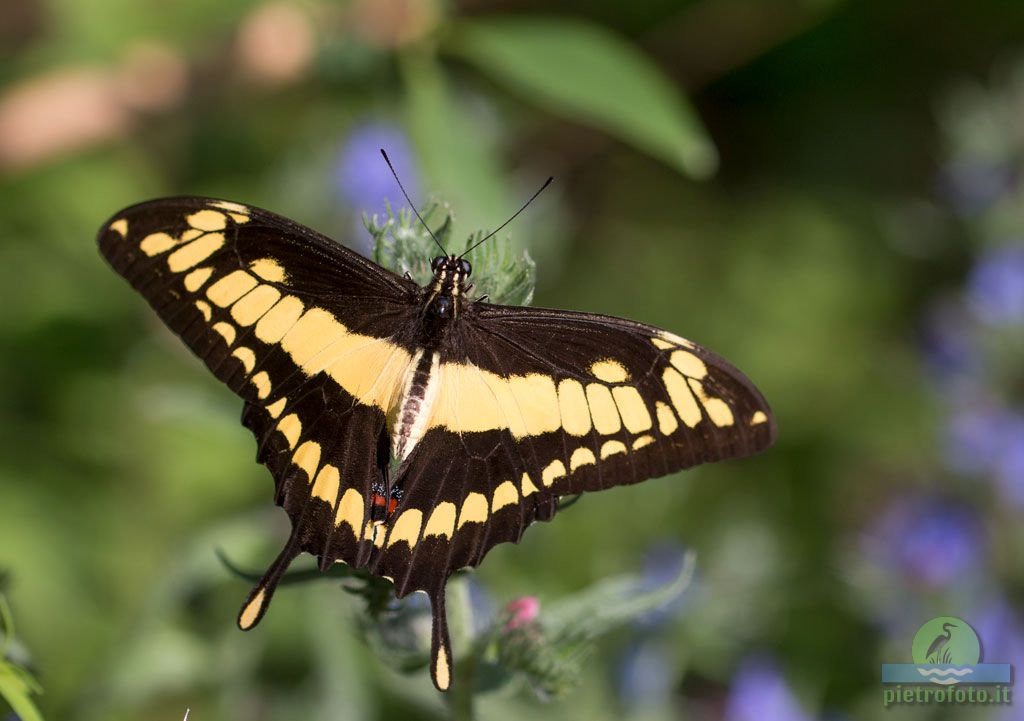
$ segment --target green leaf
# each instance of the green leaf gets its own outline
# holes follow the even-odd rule
[[[23,670],[7,662],[0,660],[0,695],[21,721],[43,721],[43,717],[31,697],[32,693],[38,693],[39,689],[32,678]]]
[[[466,227],[481,228],[507,217],[511,206],[494,141],[486,132],[488,124],[473,116],[475,108],[469,107],[453,94],[441,68],[432,54],[425,51],[410,51],[400,57],[400,66],[406,91],[406,115],[410,132],[429,190],[443,193],[457,210]]]
[[[597,127],[695,178],[705,178],[717,170],[718,154],[689,103],[670,78],[635,47],[597,25],[576,20],[560,19],[504,19],[497,21],[463,21],[457,27],[445,49],[461,57],[504,84],[552,112]]]

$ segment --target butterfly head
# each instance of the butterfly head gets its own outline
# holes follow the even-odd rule
[[[456,315],[460,295],[464,294],[467,289],[468,279],[472,271],[472,267],[468,260],[452,255],[435,257],[430,264],[434,277],[428,304],[432,314],[441,319],[449,319]]]

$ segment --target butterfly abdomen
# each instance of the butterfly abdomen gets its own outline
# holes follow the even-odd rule
[[[404,460],[422,437],[427,427],[433,403],[437,396],[437,370],[439,363],[439,354],[435,351],[427,351],[420,349],[415,355],[407,375],[407,379],[397,405],[398,410],[391,433],[393,458],[399,461]]]

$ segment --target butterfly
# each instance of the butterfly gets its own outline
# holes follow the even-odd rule
[[[762,395],[744,375],[716,354],[677,335],[642,323],[597,314],[492,304],[470,297],[472,266],[465,257],[445,253],[432,259],[432,278],[425,287],[381,267],[315,231],[271,212],[229,201],[196,197],[151,200],[117,212],[97,234],[101,253],[213,373],[244,400],[242,422],[257,437],[257,461],[267,466],[275,480],[276,500],[292,521],[289,540],[242,605],[237,624],[245,631],[260,622],[288,565],[303,551],[316,555],[323,572],[339,561],[392,581],[397,598],[423,590],[432,603],[431,677],[440,691],[451,685],[453,662],[445,611],[445,585],[454,571],[478,565],[495,544],[519,541],[527,525],[554,517],[562,497],[631,484],[707,462],[756,454],[773,444],[776,423]]]

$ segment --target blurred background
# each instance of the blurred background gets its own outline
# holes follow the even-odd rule
[[[535,304],[616,314],[660,325],[721,352],[754,379],[778,414],[780,441],[767,454],[591,496],[528,533],[520,547],[499,546],[464,584],[474,624],[545,629],[546,612],[609,577],[670,578],[686,549],[697,553],[696,575],[678,602],[620,625],[571,663],[573,680],[552,693],[520,675],[481,687],[470,700],[479,718],[766,720],[917,718],[1021,719],[1024,707],[883,709],[879,664],[908,662],[914,630],[934,615],[959,615],[980,633],[986,660],[1024,665],[1024,99],[1024,4],[990,0],[722,0],[582,1],[302,0],[141,3],[134,0],[2,0],[0,8],[0,580],[14,623],[0,668],[0,691],[17,691],[18,667],[31,670],[44,692],[33,697],[46,718],[59,719],[217,719],[427,719],[468,715],[433,692],[424,670],[387,659],[423,618],[366,644],[359,601],[332,579],[284,588],[258,631],[240,634],[233,619],[249,587],[216,558],[218,548],[244,568],[262,569],[288,534],[284,513],[272,505],[270,474],[253,462],[254,441],[238,421],[241,403],[213,379],[98,256],[94,232],[119,207],[166,194],[212,195],[267,207],[367,252],[370,239],[359,218],[401,200],[376,150],[387,147],[414,198],[449,201],[459,236],[500,224],[549,174],[557,181],[507,232],[538,261]]]

